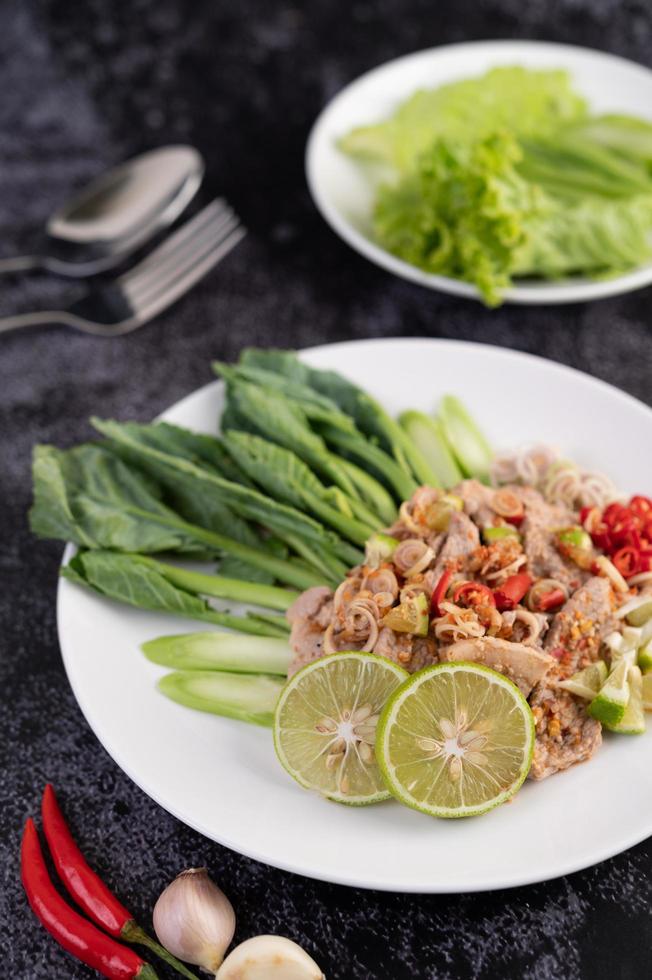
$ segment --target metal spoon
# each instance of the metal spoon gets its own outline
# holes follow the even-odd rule
[[[64,276],[85,277],[115,267],[158,231],[170,225],[181,214],[196,192],[203,178],[204,164],[201,155],[192,147],[180,145],[160,148],[135,157],[96,179],[52,215],[47,224],[43,243],[37,254],[0,260],[0,273],[39,269],[46,269]]]

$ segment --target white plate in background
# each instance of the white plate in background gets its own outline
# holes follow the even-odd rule
[[[444,84],[484,74],[490,68],[516,65],[534,69],[566,69],[575,88],[587,99],[592,113],[615,112],[630,114],[652,121],[652,70],[614,55],[581,47],[543,42],[506,40],[470,42],[428,49],[393,60],[364,74],[344,88],[322,111],[311,130],[306,152],[306,172],[309,189],[320,212],[333,229],[358,252],[389,271],[427,287],[461,296],[480,298],[474,285],[456,279],[428,273],[394,256],[374,242],[371,219],[374,189],[360,164],[337,149],[336,141],[355,127],[374,124],[391,115],[396,108],[419,88],[435,88]],[[524,304],[559,304],[596,299],[627,292],[652,283],[652,262],[623,275],[598,281],[576,277],[557,282],[522,280],[502,294],[506,301]]]

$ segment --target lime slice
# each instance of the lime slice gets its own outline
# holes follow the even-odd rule
[[[634,665],[628,669],[628,683],[630,691],[630,697],[621,720],[615,724],[604,723],[607,729],[614,732],[631,735],[644,733],[646,729],[643,701],[643,679],[640,669]]]
[[[559,683],[559,686],[575,695],[591,701],[595,698],[607,679],[608,669],[605,661],[599,660],[578,672],[568,679]]]
[[[286,683],[277,704],[274,725],[275,748],[281,764],[300,784],[338,802],[361,805],[375,802],[388,797],[375,757],[374,743],[379,714],[391,693],[409,676],[405,670],[386,658],[363,652],[340,652],[316,660],[304,667]]]
[[[399,606],[393,608],[383,617],[382,624],[397,632],[410,633],[422,636],[427,635],[429,627],[429,602],[425,594],[419,592],[417,595],[404,599]]]
[[[535,739],[534,720],[529,706],[516,686],[504,676],[484,666],[461,662],[452,662],[434,666],[421,671],[406,680],[390,698],[380,718],[376,746],[378,761],[389,790],[404,804],[433,816],[454,818],[481,814],[510,798],[520,787],[530,767]]]
[[[646,674],[652,671],[652,639],[639,649],[637,663],[643,674]]]
[[[606,725],[613,726],[618,725],[622,720],[630,695],[629,686],[627,676],[631,663],[628,655],[621,655],[616,661],[606,681],[595,698],[590,704],[588,710],[592,717]]]
[[[642,693],[643,707],[645,711],[652,711],[652,673],[650,673],[642,676]]]

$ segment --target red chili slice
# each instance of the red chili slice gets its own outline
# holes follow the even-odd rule
[[[609,530],[605,524],[600,524],[591,534],[592,541],[596,547],[606,552],[610,552],[612,545],[611,535]]]
[[[453,573],[450,569],[446,569],[441,576],[436,585],[431,598],[431,613],[437,616],[441,615],[440,602],[444,599]]]
[[[629,505],[630,509],[639,517],[645,520],[649,519],[652,515],[652,500],[646,496],[636,495],[631,498]]]
[[[514,609],[522,599],[533,583],[531,577],[526,573],[519,573],[508,578],[499,589],[495,590],[494,595],[496,606],[499,611],[505,611]]]
[[[615,502],[608,505],[603,512],[602,519],[605,524],[610,528],[614,527],[618,521],[622,520],[626,517],[631,516],[627,508],[619,503]]]
[[[495,598],[493,592],[485,585],[472,581],[468,581],[460,584],[454,591],[453,598],[455,603],[465,600],[470,604],[478,604],[495,606]],[[478,598],[474,602],[474,597]]]
[[[625,546],[616,551],[612,557],[612,561],[617,570],[626,578],[630,577],[638,572],[640,565],[640,554],[639,550],[631,546]]]
[[[562,589],[555,588],[539,597],[537,605],[538,611],[544,612],[557,607],[561,605],[565,602],[566,598],[565,594]]]

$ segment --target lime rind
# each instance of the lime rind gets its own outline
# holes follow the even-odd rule
[[[606,729],[619,734],[636,735],[645,733],[646,727],[644,708],[642,675],[639,668],[634,665],[628,669],[628,681],[630,696],[622,717],[619,722],[613,725],[605,723]]]
[[[650,640],[639,649],[637,662],[639,667],[644,675],[652,672],[652,640]]]
[[[652,673],[642,675],[642,702],[644,711],[652,711]]]
[[[435,817],[451,819],[481,815],[510,799],[522,785],[530,769],[534,750],[535,736],[535,725],[531,709],[516,685],[505,676],[485,666],[466,662],[451,662],[428,667],[409,677],[390,697],[379,719],[376,740],[376,756],[387,786],[394,797],[406,806]],[[497,687],[508,693],[512,705],[519,713],[522,723],[523,744],[519,748],[522,758],[517,771],[508,785],[503,787],[500,792],[476,805],[439,806],[434,804],[427,804],[414,796],[397,776],[396,767],[392,761],[390,743],[398,722],[399,713],[405,702],[434,677],[447,675],[454,676],[460,672],[485,678],[491,682],[487,687],[487,697],[492,687]],[[410,760],[401,765],[423,765],[423,759]]]
[[[387,658],[370,653],[354,651],[344,651],[322,657],[309,663],[288,680],[281,693],[276,707],[273,732],[276,754],[282,766],[304,788],[315,791],[329,800],[354,806],[369,805],[389,798],[390,794],[384,785],[382,775],[375,761],[361,759],[359,745],[345,753],[346,773],[349,783],[345,792],[340,791],[342,770],[329,770],[325,764],[325,748],[340,732],[318,732],[319,719],[331,721],[331,716],[344,706],[340,701],[348,703],[354,713],[362,705],[370,704],[376,718],[389,694],[409,676],[406,670]],[[355,683],[363,679],[363,690],[355,690]],[[347,739],[350,734],[350,725],[347,729]],[[361,665],[370,669],[361,671]]]
[[[566,680],[559,682],[558,686],[577,696],[589,701],[594,700],[607,679],[608,671],[607,665],[603,660],[599,660],[573,675]]]
[[[606,681],[601,688],[598,694],[590,704],[588,710],[591,716],[609,728],[619,725],[623,718],[630,696],[630,691],[627,677],[630,666],[630,658],[626,655],[621,655],[616,661]]]

